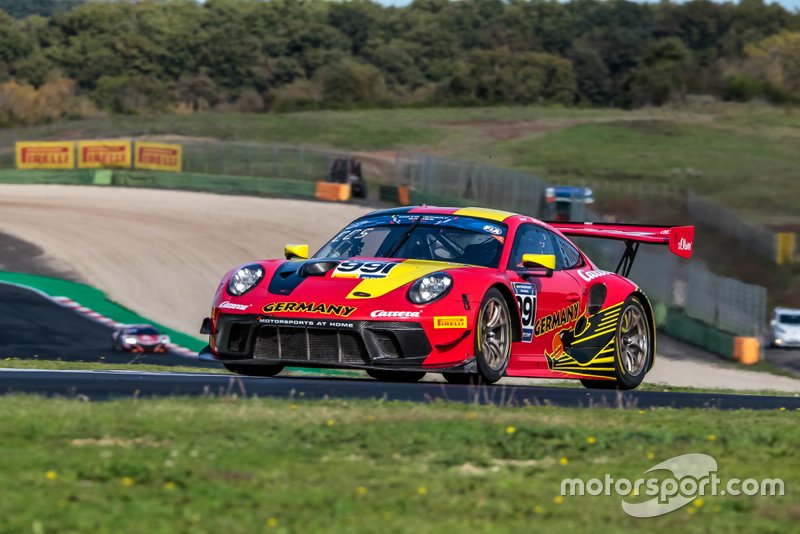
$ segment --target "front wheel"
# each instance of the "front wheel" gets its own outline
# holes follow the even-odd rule
[[[475,350],[476,360],[481,381],[490,384],[496,382],[503,377],[511,356],[512,336],[512,328],[511,315],[504,297],[497,289],[492,288],[486,294],[482,300],[475,329]]]
[[[653,358],[653,343],[651,337],[651,328],[643,306],[639,298],[635,296],[630,296],[623,305],[616,331],[614,369],[615,380],[598,380],[584,379],[580,381],[586,388],[601,389],[612,389],[627,390],[634,389],[640,385],[652,364]]]
[[[369,376],[377,380],[392,382],[417,382],[425,376],[426,372],[385,370],[381,369],[367,369],[366,372]]]
[[[277,375],[283,370],[283,366],[279,365],[246,365],[228,364],[224,364],[226,369],[232,372],[243,375],[257,377],[269,377]]]

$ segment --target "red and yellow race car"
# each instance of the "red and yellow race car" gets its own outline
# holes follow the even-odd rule
[[[691,257],[694,230],[691,226],[677,227],[562,222],[549,224],[523,215],[482,208],[447,208],[420,206],[376,211],[351,222],[309,259],[307,245],[286,245],[286,260],[266,260],[236,267],[224,275],[214,298],[211,317],[204,320],[201,333],[209,334],[209,347],[204,351],[236,373],[271,377],[287,366],[364,369],[374,379],[416,381],[429,372],[441,373],[452,383],[493,383],[505,376],[579,379],[588,387],[629,389],[638,386],[654,362],[655,332],[652,309],[644,292],[627,277],[640,243],[666,244],[675,255]],[[565,236],[573,235],[622,240],[627,244],[616,273],[601,270]]]

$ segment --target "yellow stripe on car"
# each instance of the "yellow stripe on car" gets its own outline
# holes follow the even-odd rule
[[[406,260],[393,268],[388,276],[377,278],[364,278],[350,293],[346,299],[363,299],[380,297],[412,281],[432,273],[466,266],[462,264],[458,264],[424,260]]]
[[[517,215],[514,213],[505,211],[486,208],[480,208],[471,207],[460,209],[454,212],[454,215],[463,216],[474,217],[492,220],[499,222],[502,222],[509,217]]]

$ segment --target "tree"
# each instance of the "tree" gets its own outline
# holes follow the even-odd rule
[[[571,64],[568,60],[550,54],[535,52],[514,53],[508,48],[505,47],[489,51],[475,50],[464,60],[460,62],[456,73],[444,88],[443,95],[456,98],[467,102],[498,102],[525,104],[541,102],[553,102],[565,104],[573,103],[575,96],[576,86]]]
[[[68,10],[84,2],[86,0],[0,0],[0,11],[4,11],[13,17],[18,18],[24,18],[32,15],[49,16],[57,12]]]
[[[655,42],[648,46],[640,66],[633,71],[631,83],[631,95],[635,105],[642,105],[646,104],[663,105],[674,97],[683,98],[687,92],[688,84],[692,69],[692,56],[682,41],[676,38],[667,38]]]
[[[346,59],[323,67],[318,70],[313,81],[320,87],[322,96],[326,100],[337,104],[376,103],[384,97],[384,81],[380,71],[373,66],[357,62],[351,59]]]
[[[746,47],[747,59],[744,66],[744,71],[751,77],[761,82],[770,92],[773,99],[790,101],[795,103],[800,102],[800,32],[783,32]]]

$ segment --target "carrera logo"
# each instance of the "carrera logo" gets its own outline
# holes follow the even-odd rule
[[[421,311],[395,311],[375,310],[370,313],[370,317],[375,318],[419,318],[421,314]]]
[[[463,329],[467,328],[467,316],[444,316],[442,317],[434,317],[434,329]]]
[[[613,273],[607,271],[601,270],[591,270],[587,271],[579,270],[577,272],[580,277],[584,280],[588,282],[601,277],[608,275]]]
[[[679,241],[677,246],[678,250],[685,251],[692,251],[692,243],[688,241],[684,238],[682,237]]]
[[[251,306],[249,305],[237,304],[225,301],[219,304],[218,308],[223,309],[231,309],[243,311],[247,310]]]
[[[342,305],[332,305],[323,303],[307,302],[281,302],[277,303],[269,303],[263,307],[263,312],[268,314],[275,313],[311,313],[347,317],[357,310],[358,307]]]

